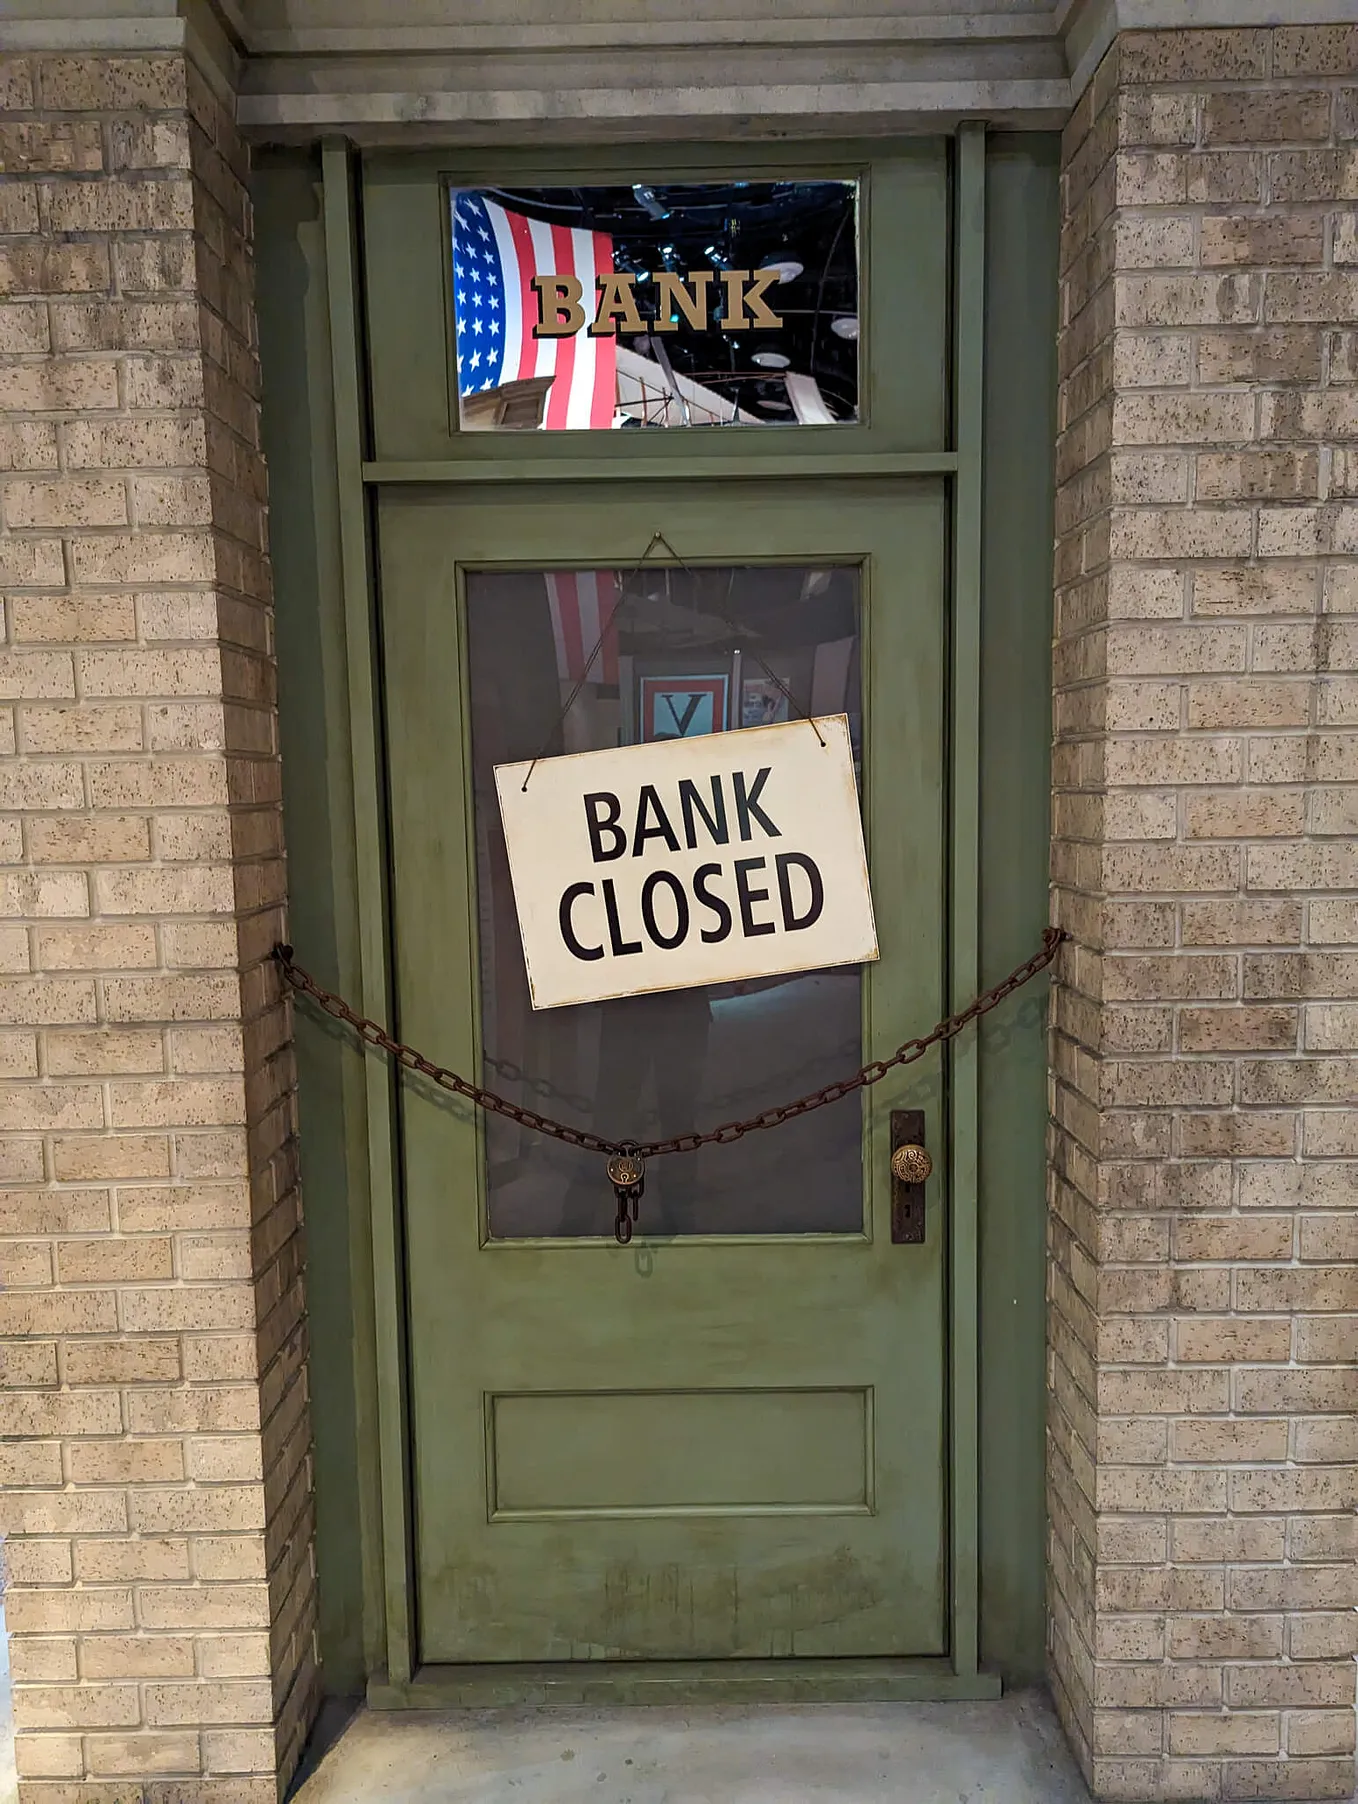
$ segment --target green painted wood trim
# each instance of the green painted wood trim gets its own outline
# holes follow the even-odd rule
[[[367,462],[362,467],[363,480],[369,484],[473,482],[521,482],[527,479],[569,481],[610,480],[671,480],[694,475],[692,459],[677,457],[670,459],[651,458],[627,463],[580,456],[570,462],[529,466],[515,459],[386,460]],[[729,467],[704,467],[700,473],[711,480],[824,477],[950,475],[958,468],[958,457],[953,451],[860,453],[835,456],[829,452],[772,457],[736,452],[730,458]]]
[[[369,1684],[367,1701],[373,1709],[431,1709],[561,1705],[600,1707],[645,1704],[934,1702],[992,1700],[1002,1695],[1000,1678],[989,1673],[957,1674],[948,1660],[806,1660],[619,1663],[440,1667],[422,1667],[412,1679],[401,1684],[379,1674]]]
[[[708,146],[696,160],[690,147],[627,146],[532,158],[482,151],[461,157],[450,150],[421,158],[390,152],[371,152],[363,158],[364,270],[368,310],[374,456],[382,462],[417,460],[519,465],[524,474],[556,468],[571,476],[585,437],[590,458],[621,472],[682,457],[721,476],[750,454],[773,460],[941,450],[947,443],[947,140],[930,138],[861,147],[847,155],[828,146],[765,145],[761,165],[751,145]],[[538,180],[571,185],[737,172],[754,176],[774,170],[783,177],[848,174],[860,177],[861,294],[868,327],[860,342],[860,423],[836,427],[700,428],[688,433],[464,433],[454,424],[448,183],[509,185],[535,170]]]
[[[1048,918],[1052,572],[1060,142],[1056,134],[994,133],[987,137],[985,444],[981,704],[981,966],[985,980],[1012,967],[1037,940]],[[981,1659],[1016,1685],[1041,1682],[1046,1660],[1045,1364],[1047,980],[1043,977],[986,1019],[980,1038],[980,1337]]]
[[[963,1006],[979,989],[979,838],[981,529],[983,430],[985,229],[985,127],[964,124],[957,134],[954,180],[954,439],[959,462],[954,485],[950,724],[950,835],[951,885],[949,983],[952,1009]],[[977,1672],[979,1657],[978,1165],[978,1061],[976,1033],[969,1032],[950,1044],[951,1314],[950,1322],[953,1659],[959,1676]]]
[[[252,168],[263,407],[262,438],[268,469],[285,827],[289,877],[288,932],[310,969],[345,994],[357,994],[360,980],[356,853],[342,592],[332,353],[329,332],[319,147],[260,153]],[[301,1006],[292,1011],[299,1103],[319,1595],[319,1637],[327,1691],[360,1696],[370,1672],[386,1663],[385,1643],[365,1058],[362,1050]]]
[[[364,439],[352,165],[347,145],[330,141],[323,147],[323,186],[340,513],[341,563],[349,699],[360,935],[360,1003],[365,1014],[380,1021],[390,1020],[385,844],[381,746],[369,542],[362,470]],[[395,1683],[408,1678],[412,1668],[411,1584],[405,1335],[394,1124],[395,1094],[387,1063],[369,1057],[365,1064],[376,1322],[387,1667]]]

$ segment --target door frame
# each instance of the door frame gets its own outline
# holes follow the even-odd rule
[[[979,1062],[976,1035],[964,1035],[947,1046],[945,1108],[951,1180],[946,1360],[949,1655],[938,1659],[656,1663],[547,1668],[416,1668],[401,1187],[393,1074],[381,1060],[366,1060],[361,1104],[372,1235],[382,1590],[385,1603],[385,1668],[369,1678],[369,1703],[386,1708],[536,1702],[900,1700],[995,1697],[999,1676],[982,1670],[979,1655]],[[949,1008],[963,1007],[980,989],[980,701],[986,174],[985,127],[964,123],[951,141],[949,372],[950,429],[938,449],[743,458],[748,474],[912,474],[943,477],[950,494],[946,787],[948,897],[946,966]],[[390,919],[380,684],[370,530],[371,502],[378,484],[467,479],[468,465],[423,459],[368,461],[357,164],[349,143],[330,141],[322,150],[323,212],[339,509],[339,583],[344,629],[350,756],[358,878],[359,1004],[364,1014],[385,1022],[391,1017]],[[481,457],[475,479],[504,481],[528,472]],[[809,159],[791,148],[770,153],[787,167]]]

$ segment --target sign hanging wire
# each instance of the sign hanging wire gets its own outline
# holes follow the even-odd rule
[[[634,585],[657,547],[662,547],[674,564],[691,577],[696,573],[675,550],[663,533],[658,528],[652,534],[647,546],[636,564],[630,569],[579,677],[574,684],[527,771],[520,792],[525,793],[535,770],[586,684],[607,638],[625,605],[635,598]],[[750,654],[799,716],[809,723],[823,749],[826,742],[809,710],[800,704],[788,686],[754,649]],[[728,609],[734,576],[732,572],[727,595]],[[721,615],[728,627],[732,625],[728,611]]]

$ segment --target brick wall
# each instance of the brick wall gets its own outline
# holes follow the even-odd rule
[[[1104,61],[1067,129],[1063,185],[1054,861],[1058,917],[1073,934],[1055,1004],[1050,1288],[1051,1657],[1059,1707],[1101,1798],[1348,1799],[1353,1789],[1358,1232],[1358,476],[1358,29],[1276,29],[1126,35]]]
[[[0,858],[0,1480],[22,1796],[27,1803],[129,1799],[128,1779],[162,1782],[137,1797],[267,1804],[293,1764],[316,1696],[308,1411],[289,1017],[266,953],[282,929],[283,872],[245,157],[226,108],[181,56],[6,58],[0,69],[0,536]]]

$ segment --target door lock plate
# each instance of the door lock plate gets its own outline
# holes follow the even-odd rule
[[[925,1184],[903,1182],[893,1168],[891,1178],[891,1237],[893,1244],[922,1244],[925,1239]],[[893,1110],[890,1117],[891,1155],[904,1146],[924,1146],[925,1117],[923,1110]]]

